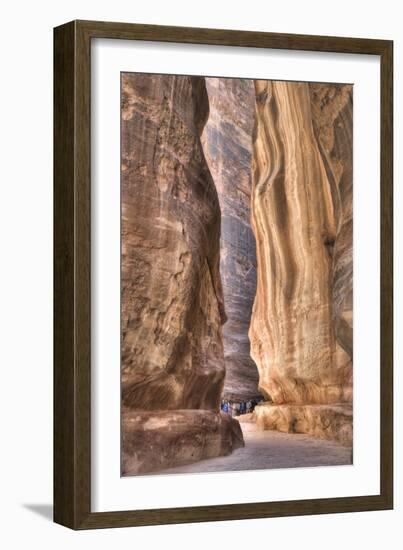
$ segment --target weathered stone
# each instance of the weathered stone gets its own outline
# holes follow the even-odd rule
[[[222,214],[221,231],[221,272],[227,321],[223,327],[224,349],[226,372],[223,397],[244,400],[258,396],[258,372],[255,364],[250,355],[250,345],[248,334],[251,312],[256,290],[256,261],[255,242],[250,219],[252,138],[255,95],[253,81],[245,79],[217,78],[206,78],[206,85],[209,98],[210,114],[202,135],[202,142],[206,158],[217,189]]]
[[[204,77],[124,74],[122,78],[122,307],[121,316],[122,338],[122,402],[125,409],[123,425],[123,471],[126,475],[143,472],[229,452],[243,438],[237,421],[222,417],[218,414],[225,373],[221,325],[226,320],[219,269],[220,209],[216,189],[204,156],[200,138],[209,110]],[[161,428],[148,428],[157,425]]]
[[[299,433],[308,434],[321,439],[327,439],[336,441],[346,446],[351,446],[353,434],[352,425],[353,416],[352,413],[352,406],[348,404],[336,405],[283,405],[263,404],[256,407],[253,414],[258,428],[265,430],[275,430],[287,433]]]
[[[122,475],[134,475],[157,471],[174,466],[180,466],[204,459],[230,454],[235,449],[244,446],[242,432],[238,422],[228,414],[197,410],[181,410],[179,411],[145,412],[141,411],[125,411],[123,415],[123,440]]]
[[[218,410],[225,373],[221,325],[225,318],[219,268],[220,211],[217,193],[202,150],[200,135],[208,115],[208,99],[203,78],[124,73],[122,77],[122,396],[124,405],[141,410],[196,409]]]
[[[304,83],[255,81],[256,103],[253,169],[252,218],[257,243],[258,281],[250,331],[252,355],[259,369],[259,387],[265,396],[276,404],[299,405],[351,403],[352,399],[352,167],[352,86],[312,85]],[[295,416],[306,433],[320,433],[319,424],[327,421],[326,415],[315,416],[310,409]],[[266,404],[259,408],[261,415],[274,420],[261,423],[265,427],[281,423],[287,409],[278,409]],[[351,416],[346,415],[346,423],[351,422]]]
[[[313,127],[325,166],[331,188],[337,226],[334,244],[329,251],[332,255],[332,293],[333,317],[337,342],[352,360],[353,350],[353,325],[352,321],[353,293],[353,244],[352,240],[353,232],[353,131],[352,86],[313,83],[309,85],[311,102]]]

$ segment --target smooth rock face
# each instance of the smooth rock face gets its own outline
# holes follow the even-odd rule
[[[227,321],[223,328],[225,364],[226,368],[223,397],[234,399],[247,399],[259,396],[257,368],[250,355],[250,345],[248,334],[251,312],[256,290],[256,262],[255,241],[250,221],[252,139],[255,96],[253,80],[222,78],[205,78],[210,107],[210,114],[202,135],[202,142],[206,158],[217,189],[222,214],[221,235],[221,272]]]
[[[340,405],[279,405],[263,404],[256,407],[253,414],[258,428],[265,430],[274,430],[287,433],[295,433],[308,434],[321,439],[326,439],[336,441],[343,445],[348,446],[352,446],[353,434],[352,423],[353,417],[351,405],[344,404]]]
[[[155,412],[128,411],[123,414],[123,440],[122,475],[133,475],[157,471],[174,466],[180,466],[204,459],[231,454],[234,449],[244,446],[243,436],[239,423],[229,415],[225,413],[215,413],[211,411],[189,410]]]
[[[122,396],[124,405],[134,409],[150,410],[161,409],[203,409],[218,410],[225,373],[221,325],[225,319],[219,267],[220,209],[216,190],[202,150],[200,135],[208,115],[208,99],[203,78],[129,74],[125,73],[122,78]]]
[[[176,456],[180,462],[197,443],[189,444],[196,429],[206,432],[207,450],[200,449],[192,455],[195,461],[200,454],[229,452],[237,423],[233,420],[231,430],[224,427],[230,422],[221,420],[219,408],[225,373],[221,325],[226,320],[219,269],[220,209],[216,189],[204,156],[200,138],[209,110],[204,78],[124,73],[122,77],[122,284],[121,292],[122,358],[122,402],[126,411],[137,412],[140,424],[128,424],[125,412],[123,426],[123,456],[126,465],[135,444],[141,466],[124,467],[125,473],[153,469],[156,451],[164,455],[164,467],[173,464]],[[141,423],[141,414],[158,410],[157,416],[180,423],[170,431],[177,434],[173,448],[162,451],[163,446],[170,442],[165,429],[148,431]],[[149,432],[158,443],[149,446]],[[219,443],[220,436],[228,441]],[[178,413],[178,409],[190,411]]]
[[[351,147],[352,127],[352,86],[311,85],[304,83],[255,81],[256,101],[253,168],[252,220],[257,243],[258,281],[250,331],[252,355],[259,369],[259,387],[266,397],[276,404],[321,404],[350,403],[352,399],[352,175]]]

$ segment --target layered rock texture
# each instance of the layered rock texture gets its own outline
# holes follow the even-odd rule
[[[329,251],[332,255],[332,272],[331,276],[332,296],[332,311],[337,344],[342,347],[351,359],[353,355],[353,250],[353,161],[352,157],[353,149],[353,127],[352,86],[343,86],[320,84],[309,84],[313,126],[331,188],[336,222],[336,237],[333,246]]]
[[[342,85],[123,73],[121,82],[122,208],[121,330],[122,335],[122,475],[146,474],[229,453],[244,444],[239,422],[219,410],[221,398],[248,400],[263,394],[266,400],[246,420],[265,430],[307,434],[352,445],[352,369],[353,347],[352,320],[352,86]]]
[[[195,461],[214,452],[225,453],[240,442],[237,421],[229,418],[224,421],[218,411],[225,375],[222,328],[225,316],[219,268],[220,208],[216,189],[203,153],[200,137],[210,111],[204,78],[183,76],[143,75],[124,73],[122,77],[122,286],[121,290],[123,441],[123,474],[144,472],[148,461],[152,470],[153,455],[168,456],[165,447],[171,445],[175,435],[175,451],[160,468],[171,464],[174,453],[183,464],[183,455]],[[171,416],[179,421],[174,435],[162,426],[157,438],[154,428],[155,444],[150,445],[147,426],[160,423],[179,409],[187,412]],[[206,437],[198,452],[192,455],[187,452],[189,438],[184,435],[205,429]],[[142,448],[141,457],[131,459],[134,442]],[[217,444],[219,438],[230,443]],[[144,412],[133,416],[133,410]]]
[[[268,428],[298,431],[348,441],[346,423],[351,425],[352,379],[352,86],[282,82],[255,81],[256,102],[253,165],[252,219],[257,245],[258,281],[250,331],[252,355],[259,369],[259,389],[272,404],[266,404],[267,411],[260,410],[261,425]],[[341,408],[345,410],[344,421],[334,420]],[[333,422],[333,428],[327,431],[323,427]],[[312,409],[311,405],[321,405],[321,409]],[[339,404],[336,415],[333,404]]]
[[[250,345],[248,333],[253,303],[256,291],[256,260],[255,241],[251,225],[251,173],[253,118],[255,99],[254,85],[253,80],[224,78],[205,78],[210,107],[210,113],[202,137],[202,142],[206,158],[217,189],[221,210],[221,234],[220,267],[227,320],[223,328],[224,350],[226,373],[223,398],[245,400],[259,396],[257,368],[250,355]]]

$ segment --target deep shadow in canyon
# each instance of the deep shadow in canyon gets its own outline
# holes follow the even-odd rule
[[[253,304],[256,293],[256,244],[251,225],[252,163],[252,138],[254,123],[254,112],[255,94],[253,81],[245,79],[217,78],[205,78],[210,108],[209,116],[202,135],[202,143],[206,159],[218,193],[221,211],[220,268],[225,308],[227,319],[223,327],[224,354],[226,373],[222,398],[235,401],[244,401],[261,398],[258,388],[258,370],[250,354],[250,343],[248,335]]]
[[[253,423],[257,429],[306,434],[352,446],[352,87],[347,85],[270,82],[254,80],[122,73],[121,90],[122,271],[121,288],[122,364],[122,475],[133,475],[159,471],[229,454],[245,445],[239,421]],[[235,418],[219,410],[222,398],[243,401],[263,396],[265,400],[251,414]]]

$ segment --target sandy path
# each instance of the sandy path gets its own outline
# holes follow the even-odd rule
[[[189,473],[249,470],[273,468],[284,468],[341,465],[351,464],[351,457],[352,451],[350,447],[345,447],[333,442],[316,439],[305,435],[297,434],[287,434],[274,431],[263,431],[257,430],[254,423],[241,423],[245,442],[245,447],[234,451],[231,455],[203,460],[192,464],[172,468],[157,472],[158,474],[173,473]]]

